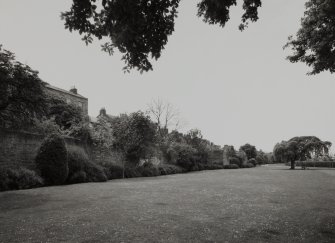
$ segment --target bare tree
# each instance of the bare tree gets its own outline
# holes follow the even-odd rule
[[[152,120],[157,123],[158,129],[161,131],[165,130],[166,132],[168,129],[177,130],[182,124],[180,117],[180,114],[177,108],[170,103],[159,98],[156,99],[153,99],[148,105],[148,109],[147,111],[149,114]]]

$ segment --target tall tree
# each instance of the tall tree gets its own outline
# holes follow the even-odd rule
[[[111,56],[116,48],[122,53],[125,64],[124,70],[128,72],[135,67],[142,72],[152,70],[151,59],[158,59],[168,41],[168,37],[173,33],[175,20],[180,0],[158,0],[154,1],[144,0],[74,0],[71,9],[60,14],[65,23],[65,28],[79,32],[87,44],[92,42],[94,37],[100,40],[105,38],[106,42],[102,46],[102,50],[108,52]],[[301,22],[301,27],[294,38],[290,37],[286,47],[291,47],[294,53],[287,59],[292,62],[302,62],[313,68],[309,74],[316,74],[327,70],[333,73],[335,69],[335,2],[331,0],[307,0],[306,5],[306,10]],[[197,4],[198,10],[197,15],[209,24],[218,24],[223,28],[230,18],[230,8],[237,4],[237,0],[202,0]],[[243,30],[247,27],[249,22],[254,22],[258,20],[258,10],[262,4],[262,0],[241,0],[243,12],[239,29]]]
[[[255,159],[257,155],[257,152],[256,147],[247,143],[247,144],[244,145],[240,147],[240,151],[244,151],[246,153],[248,160],[251,159]]]
[[[156,129],[155,124],[153,124],[149,117],[147,117],[144,113],[140,112],[135,112],[128,115],[124,114],[114,118],[111,122],[114,140],[114,147],[124,154],[128,162],[130,162],[136,166],[141,159],[145,159],[148,155],[154,145],[156,136]]]
[[[291,169],[295,169],[295,161],[299,160],[303,161],[307,159],[307,158],[311,158],[312,154],[315,154],[316,156],[327,155],[331,146],[331,142],[327,141],[322,141],[318,138],[314,136],[303,136],[299,137],[294,137],[287,141],[283,141],[275,146],[273,153],[276,160],[280,160],[280,162],[291,162]]]
[[[161,53],[168,41],[168,38],[174,30],[174,25],[180,0],[157,0],[153,1],[145,0],[74,0],[70,10],[62,13],[61,17],[65,22],[65,27],[71,31],[77,31],[83,36],[82,40],[87,44],[92,42],[93,38],[102,39],[106,41],[102,46],[102,50],[108,52],[111,56],[116,48],[123,54],[122,60],[126,63],[124,70],[129,72],[129,70],[135,68],[141,71],[147,71],[152,70],[152,65],[149,59],[158,59],[161,55]],[[206,23],[224,25],[229,19],[229,10],[231,6],[236,5],[236,0],[201,0],[198,4],[198,16],[203,18]],[[261,6],[261,0],[243,0],[243,8],[244,12],[240,29],[244,29],[248,25],[248,21],[256,21],[258,18],[257,8]]]
[[[169,129],[175,130],[179,128],[180,122],[179,111],[170,103],[157,98],[158,99],[153,100],[148,104],[148,108],[147,111],[150,115],[151,119],[156,123],[161,135],[166,135]]]
[[[46,97],[44,93],[44,87],[45,83],[38,77],[38,72],[33,70],[28,66],[21,63],[15,60],[15,55],[11,52],[2,48],[0,44],[0,126],[14,128],[21,128],[33,124],[34,119],[42,117],[45,113],[47,108],[46,103]]]
[[[291,47],[293,52],[292,56],[288,56],[288,60],[294,63],[298,62],[302,62],[313,68],[308,74],[317,74],[323,71],[328,71],[331,73],[335,72],[335,0],[309,0],[306,4],[306,9],[304,16],[301,20],[301,27],[298,31],[295,37],[290,36],[288,42],[285,47]]]

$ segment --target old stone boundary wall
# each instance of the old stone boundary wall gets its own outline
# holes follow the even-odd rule
[[[8,130],[4,129],[0,129],[0,167],[23,166],[27,168],[34,169],[35,165],[34,161],[36,156],[45,136],[43,135],[33,133],[18,131]],[[76,146],[84,148],[79,141],[72,138],[65,138],[67,146]]]
[[[22,166],[30,169],[34,169],[36,168],[34,160],[45,137],[44,135],[27,132],[9,130],[5,129],[0,129],[0,167],[9,167]],[[75,147],[85,150],[92,161],[98,163],[98,164],[111,163],[122,165],[122,156],[114,150],[107,151],[82,143],[80,140],[69,137],[65,137],[65,141],[68,148]],[[211,163],[218,164],[222,164],[223,160],[223,152],[219,150],[217,151],[213,151],[209,159]]]
[[[27,132],[8,130],[4,129],[0,129],[0,167],[9,167],[22,166],[30,169],[34,169],[36,168],[34,160],[43,141],[45,137],[44,135]],[[101,151],[93,147],[83,143],[79,140],[69,137],[65,137],[65,141],[68,148],[71,147],[76,147],[85,150],[89,156],[91,160],[101,163],[111,163],[121,164],[120,157],[115,151]]]

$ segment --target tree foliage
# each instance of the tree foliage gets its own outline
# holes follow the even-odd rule
[[[28,126],[32,124],[35,118],[40,118],[46,113],[46,97],[44,93],[44,83],[38,76],[38,72],[33,70],[28,66],[16,61],[13,53],[7,50],[3,49],[0,44],[0,126],[11,128],[21,128],[24,126]]]
[[[128,161],[134,164],[138,164],[139,160],[146,158],[151,150],[151,148],[155,146],[156,132],[156,127],[154,123],[144,113],[139,111],[140,112],[135,112],[128,115],[127,114],[123,114],[118,117],[113,118],[112,123],[112,128],[114,139],[114,147],[122,152],[125,156]]]
[[[158,59],[161,55],[161,53],[168,41],[168,38],[174,30],[174,25],[180,0],[157,0],[153,1],[145,0],[74,0],[70,10],[62,13],[61,17],[65,22],[65,27],[71,31],[77,31],[83,36],[82,40],[87,44],[92,43],[94,38],[100,39],[107,39],[105,43],[101,46],[103,51],[108,52],[111,56],[116,48],[123,54],[122,58],[126,65],[123,70],[128,71],[135,68],[141,71],[147,71],[152,70],[152,65],[149,59]],[[203,18],[206,23],[213,24],[218,24],[223,27],[229,19],[229,9],[232,5],[236,5],[236,0],[201,0],[198,4],[198,16]],[[256,21],[258,18],[258,9],[261,5],[261,0],[243,0],[243,6],[244,12],[240,29],[242,30],[248,25],[248,21]]]
[[[294,169],[295,165],[295,161],[299,160],[300,161],[304,161],[307,159],[311,158],[313,154],[316,156],[321,156],[329,153],[329,149],[331,146],[331,142],[326,141],[322,141],[318,138],[314,136],[303,136],[299,137],[294,137],[287,141],[283,141],[275,145],[273,152],[276,162],[291,162],[291,168]]]
[[[211,24],[218,24],[223,28],[230,18],[229,13],[230,7],[237,4],[237,0],[202,0],[198,5],[198,16],[203,18],[204,22]],[[248,22],[250,21],[254,22],[258,20],[258,9],[261,5],[261,0],[243,0],[243,7],[244,13],[242,16],[242,22],[239,27],[240,30],[244,30],[244,28],[248,26]]]
[[[47,184],[55,185],[62,184],[66,181],[68,174],[68,169],[67,152],[66,145],[64,139],[60,135],[56,134],[52,134],[46,138],[43,142],[39,150],[35,160],[37,167],[40,171],[41,175],[45,180]]]
[[[288,56],[288,60],[294,63],[298,62],[302,62],[313,68],[309,74],[317,74],[323,71],[330,71],[330,73],[335,73],[335,0],[309,0],[306,4],[306,9],[304,16],[301,20],[301,27],[298,31],[295,37],[290,36],[288,42],[285,47],[290,47],[293,51],[293,55]]]
[[[55,121],[58,126],[63,130],[67,130],[71,128],[74,124],[78,124],[84,121],[84,116],[80,108],[75,106],[71,104],[68,104],[64,101],[58,98],[52,97],[48,99],[48,112],[47,116],[50,118],[53,117]]]
[[[70,11],[62,13],[62,17],[65,21],[65,27],[71,31],[75,30],[84,35],[83,40],[87,43],[93,42],[93,37],[100,39],[106,37],[110,40],[102,46],[102,50],[112,54],[115,48],[124,54],[122,58],[126,64],[125,70],[136,68],[141,71],[147,71],[153,68],[148,57],[158,59],[168,40],[168,36],[174,31],[174,20],[177,14],[177,8],[179,4],[179,0],[159,0],[153,1],[131,0],[115,0],[111,1],[105,0],[100,1],[90,0],[73,0],[73,4]]]
[[[46,117],[48,120],[45,121],[51,121],[58,126],[58,129],[61,134],[73,137],[80,139],[84,142],[91,142],[91,135],[88,123],[88,117],[85,116],[80,108],[72,104],[69,104],[62,100],[57,97],[51,96],[47,100],[47,108],[48,106]]]
[[[246,153],[247,157],[248,160],[256,158],[257,154],[257,152],[256,147],[247,143],[247,144],[244,145],[240,147],[240,151],[244,151]]]

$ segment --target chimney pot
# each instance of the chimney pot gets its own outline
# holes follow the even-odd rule
[[[75,93],[73,94],[77,94],[77,87],[76,89],[74,85],[70,90],[70,92]]]

